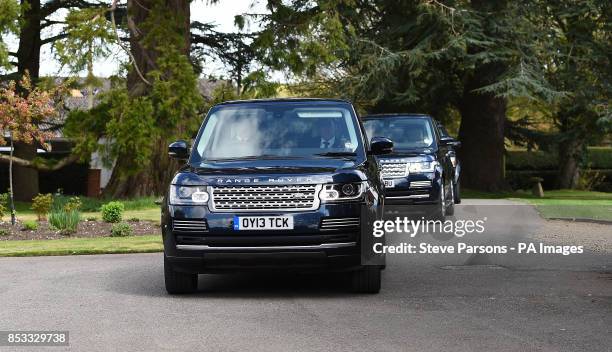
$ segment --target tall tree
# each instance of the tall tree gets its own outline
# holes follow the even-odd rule
[[[0,137],[0,145],[7,144],[3,134],[8,132],[11,148],[18,141],[30,145],[37,143],[45,145],[45,140],[52,135],[39,127],[44,123],[53,123],[57,115],[53,98],[59,90],[49,91],[38,88],[32,88],[28,74],[22,78],[18,89],[15,81],[9,82],[6,87],[0,88],[0,129],[3,133]],[[11,149],[10,156],[0,155],[1,159],[9,161],[9,192],[11,212],[11,223],[15,225],[13,162],[17,162],[21,165],[29,163],[18,158],[13,158],[13,149]]]
[[[167,156],[167,146],[173,138],[189,138],[199,124],[198,111],[203,102],[198,90],[197,77],[189,57],[190,43],[190,0],[152,0],[136,1],[128,0],[126,21],[129,34],[129,47],[125,47],[131,60],[126,80],[115,85],[114,89],[100,97],[100,104],[88,112],[78,111],[72,113],[67,122],[65,132],[77,141],[76,153],[85,157],[95,150],[102,151],[110,159],[116,160],[112,176],[104,193],[116,197],[125,197],[162,194],[178,164]],[[100,145],[98,141],[102,136],[113,143]],[[110,10],[112,15],[119,2],[114,1]]]
[[[577,2],[565,0],[544,0],[531,5],[540,7],[535,20],[540,26],[540,31],[546,35],[541,42],[542,54],[547,65],[547,74],[551,83],[561,90],[568,92],[561,100],[547,107],[552,113],[554,123],[558,130],[557,139],[557,149],[559,157],[558,188],[575,188],[579,185],[580,171],[583,167],[588,145],[598,143],[604,135],[612,131],[612,110],[609,105],[612,100],[612,53],[609,46],[612,41],[612,7],[607,0],[592,0]]]
[[[317,1],[296,0],[292,1],[267,1],[272,14],[262,19],[266,27],[257,40],[265,61],[274,67],[287,68],[299,75],[306,74],[320,86],[327,86],[329,92],[351,98],[368,111],[381,112],[425,111],[443,119],[457,110],[462,120],[460,129],[463,183],[467,187],[493,191],[505,187],[503,165],[506,98],[512,96],[545,96],[550,99],[554,94],[543,78],[539,64],[532,56],[534,42],[531,36],[531,24],[525,19],[522,4],[504,1],[402,1],[381,0],[367,1],[321,0]]]

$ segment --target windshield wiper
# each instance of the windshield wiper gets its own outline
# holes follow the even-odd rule
[[[314,154],[318,156],[331,157],[352,156],[354,156],[358,155],[354,152],[323,152],[325,153],[320,153]]]

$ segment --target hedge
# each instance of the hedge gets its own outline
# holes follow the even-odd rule
[[[558,170],[558,159],[557,155],[541,151],[515,151],[507,151],[506,162],[506,170]],[[586,162],[590,169],[597,170],[607,170],[612,169],[612,147],[588,147],[589,151]]]

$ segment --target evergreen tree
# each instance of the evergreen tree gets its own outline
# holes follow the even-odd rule
[[[268,1],[271,14],[263,19],[265,29],[257,39],[262,60],[273,67],[290,71],[299,77],[305,75],[317,88],[326,87],[328,92],[352,99],[368,112],[426,112],[444,120],[457,113],[461,116],[460,138],[464,144],[461,149],[463,182],[466,187],[493,191],[504,188],[504,132],[507,98],[516,96],[552,100],[562,96],[546,83],[542,65],[534,53],[537,48],[534,25],[524,17],[529,8],[520,3],[507,1],[474,1],[467,3],[459,1],[397,1],[293,0],[295,1]]]

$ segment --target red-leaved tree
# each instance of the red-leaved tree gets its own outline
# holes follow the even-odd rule
[[[13,80],[0,89],[0,145],[10,144],[10,155],[0,154],[0,159],[9,163],[9,194],[11,213],[11,222],[15,225],[15,214],[13,196],[13,163],[28,167],[34,167],[34,162],[13,157],[14,142],[21,142],[29,144],[38,144],[48,149],[46,141],[52,136],[51,132],[46,131],[44,127],[58,118],[58,112],[55,107],[54,95],[58,92],[58,88],[46,90],[37,87],[33,88],[29,77],[27,73],[18,84]]]

